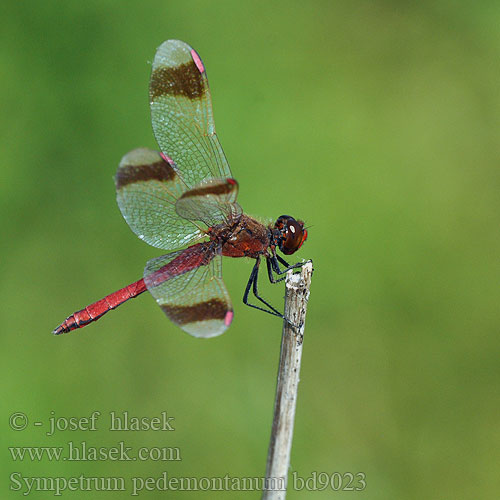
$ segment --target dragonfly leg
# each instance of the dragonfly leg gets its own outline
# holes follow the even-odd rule
[[[295,263],[297,264],[290,265],[282,258],[279,255],[275,254],[272,256],[267,258],[268,275],[271,283],[276,283],[284,280],[287,276],[283,276],[277,279],[273,277],[272,270],[278,275],[286,274],[289,270],[294,269],[302,268],[305,262]],[[279,265],[279,262],[286,267],[282,270]]]
[[[285,278],[286,280],[286,276],[276,279],[273,274],[273,265],[271,259],[272,258],[267,258],[266,260],[268,275],[269,281],[274,284],[284,280]]]
[[[280,262],[287,268],[291,267],[289,266],[291,265],[287,263],[280,255],[276,254],[275,255],[275,256],[279,262]]]
[[[284,319],[284,316],[266,301],[259,295],[258,290],[257,281],[260,262],[260,258],[257,258],[256,262],[252,270],[250,277],[246,286],[245,292],[243,298],[243,303],[249,306],[262,311],[279,317]],[[248,301],[248,297],[251,287],[255,297],[268,307],[270,310],[264,308],[250,303]]]

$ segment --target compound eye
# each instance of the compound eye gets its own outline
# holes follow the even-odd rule
[[[280,250],[286,255],[289,255],[297,251],[303,243],[307,237],[307,232],[303,228],[303,224],[302,224],[292,219],[287,221],[287,228],[284,235],[284,238],[280,246]]]

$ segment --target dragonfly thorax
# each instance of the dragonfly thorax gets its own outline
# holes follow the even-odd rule
[[[212,241],[216,241],[222,248],[222,255],[230,257],[247,257],[256,258],[260,255],[266,254],[271,242],[271,233],[269,229],[257,220],[249,216],[242,214],[233,225],[223,224],[214,227],[209,230],[209,235]]]

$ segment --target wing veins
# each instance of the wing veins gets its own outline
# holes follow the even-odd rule
[[[202,158],[208,159],[212,158],[211,157],[209,150],[204,146],[202,141],[197,139],[204,137],[204,134],[200,134],[198,126],[196,118],[196,114],[194,109],[194,105],[191,103],[191,110],[189,113],[190,117],[189,123],[176,122],[177,126],[180,123],[181,127],[185,133],[185,137],[187,137],[198,152]],[[177,106],[178,112],[182,115],[186,115],[179,102],[175,99],[175,105]],[[193,125],[198,128],[197,132],[191,128],[192,124]],[[210,162],[208,162],[207,165],[210,171],[212,170],[210,167]],[[207,106],[203,106],[204,110],[206,110]],[[200,147],[204,149],[202,151]]]

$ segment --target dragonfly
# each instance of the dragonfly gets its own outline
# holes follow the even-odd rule
[[[282,281],[287,271],[301,267],[303,263],[290,265],[277,253],[277,249],[285,255],[291,255],[301,247],[308,235],[304,222],[287,215],[280,216],[273,225],[267,225],[244,213],[237,201],[238,187],[216,134],[211,99],[205,67],[198,53],[186,43],[178,40],[167,40],[157,49],[153,63],[149,89],[149,97],[153,129],[160,151],[144,148],[132,150],[121,159],[115,178],[117,202],[124,219],[139,238],[152,246],[170,252],[146,262],[143,278],[72,314],[52,332],[56,335],[66,333],[94,322],[113,309],[148,290],[169,319],[187,333],[197,337],[212,337],[222,334],[231,324],[234,314],[231,300],[222,277],[222,257],[247,257],[255,260],[243,297],[243,304],[282,318],[282,314],[260,295],[258,289],[258,276],[261,260],[266,259],[268,276],[271,283]],[[250,291],[256,300],[249,301]]]

